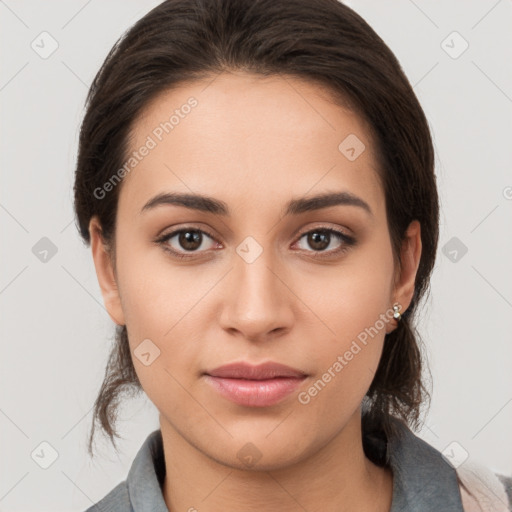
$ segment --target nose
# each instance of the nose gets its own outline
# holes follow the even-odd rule
[[[286,273],[282,270],[277,269],[275,261],[271,261],[271,250],[265,251],[252,263],[247,262],[236,254],[234,256],[234,267],[229,276],[225,287],[220,322],[222,328],[234,335],[238,335],[254,341],[262,340],[284,334],[291,329],[294,319],[293,301],[294,297],[288,286]]]

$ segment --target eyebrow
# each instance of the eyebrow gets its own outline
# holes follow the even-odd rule
[[[359,207],[366,211],[369,215],[374,215],[367,202],[352,193],[343,191],[344,192],[337,192],[325,193],[310,197],[305,197],[292,199],[286,204],[284,216],[291,215],[296,215],[329,207],[340,205],[345,205]],[[182,193],[160,193],[148,201],[142,208],[140,213],[150,210],[162,205],[175,205],[223,216],[230,216],[229,209],[226,203],[217,199],[202,195]]]

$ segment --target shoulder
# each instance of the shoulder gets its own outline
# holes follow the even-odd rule
[[[128,489],[126,481],[123,481],[115,487],[103,498],[97,503],[86,510],[85,512],[133,512],[129,497]]]
[[[456,465],[452,459],[417,435],[403,422],[393,421],[394,430],[387,437],[386,458],[389,462],[394,474],[393,505],[392,511],[410,510],[458,512],[512,512],[512,476],[499,474],[483,464],[477,459],[468,458],[461,465]]]
[[[478,462],[468,460],[456,469],[456,473],[463,506],[465,512],[508,512],[512,511],[512,476],[503,475],[495,472]]]

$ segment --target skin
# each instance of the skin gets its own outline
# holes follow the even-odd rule
[[[236,405],[215,392],[201,373],[232,361],[277,361],[308,373],[298,392],[308,390],[366,328],[398,302],[404,312],[410,303],[421,252],[420,224],[412,221],[402,247],[400,270],[393,259],[382,188],[368,128],[357,115],[335,103],[327,90],[295,78],[279,76],[264,78],[236,71],[182,86],[158,95],[134,124],[130,147],[137,150],[157,126],[193,95],[199,103],[124,179],[119,198],[115,239],[116,253],[114,262],[101,238],[97,217],[90,224],[92,254],[105,304],[114,323],[127,326],[132,352],[147,338],[162,352],[148,367],[133,356],[134,365],[145,393],[159,410],[167,473],[162,491],[169,511],[298,511],[390,511],[393,475],[365,458],[361,441],[361,402],[372,381],[380,359],[385,334],[397,327],[393,319],[306,405],[300,403],[295,392],[272,407],[253,408]],[[161,192],[199,193],[225,202],[231,215],[223,216],[165,204],[140,213],[147,201]],[[369,204],[372,214],[355,205],[340,205],[283,217],[284,206],[291,199],[347,190]],[[177,235],[160,245],[153,241],[160,235],[186,227],[210,231],[189,261],[174,258],[164,250],[164,244],[187,254]],[[332,234],[327,250],[332,256],[314,259],[319,250],[303,235],[321,227],[340,230],[356,239],[356,244],[337,254],[332,253],[345,243]],[[367,147],[355,161],[348,160],[337,147],[350,134],[355,134]],[[255,261],[249,264],[235,250],[248,235],[254,238],[263,250]],[[262,457],[250,468],[236,454],[250,441]]]

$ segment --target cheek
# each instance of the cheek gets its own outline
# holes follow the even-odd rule
[[[167,260],[162,250],[142,241],[137,241],[128,246],[124,239],[137,240],[137,234],[130,235],[120,232],[118,242],[120,248],[117,261],[119,281],[119,292],[121,297],[123,310],[128,328],[133,334],[134,339],[155,337],[160,340],[192,307],[202,289],[207,287],[208,279],[204,283],[200,277],[192,280],[190,272],[176,267],[171,262]]]
[[[323,275],[318,274],[311,278],[302,279],[302,286],[298,293],[311,308],[316,317],[322,321],[311,334],[316,339],[315,350],[310,353],[312,364],[318,371],[312,386],[306,390],[302,403],[314,403],[327,414],[333,403],[342,400],[349,408],[348,400],[354,408],[359,404],[370,385],[378,366],[388,325],[393,322],[391,303],[393,272],[393,261],[390,247],[383,238],[381,244],[358,253],[338,267],[333,267]]]
[[[372,327],[379,320],[380,315],[390,311],[392,304],[393,262],[391,248],[386,238],[382,236],[382,240],[377,240],[350,254],[338,265],[316,269],[314,274],[310,272],[297,277],[296,282],[301,285],[297,288],[297,295],[304,298],[304,302],[308,305],[315,316],[323,321],[324,325],[341,345],[356,337],[367,328]],[[379,321],[378,326],[382,327]]]
[[[174,267],[160,251],[145,247],[137,247],[132,244],[129,251],[118,251],[118,265],[119,287],[134,367],[143,388],[155,403],[166,402],[166,396],[181,397],[183,392],[179,383],[189,386],[188,380],[193,380],[201,354],[203,327],[207,321],[208,309],[208,293],[218,280],[218,272],[197,267]],[[119,242],[121,249],[123,240],[120,235]],[[181,401],[177,398],[173,404]]]

